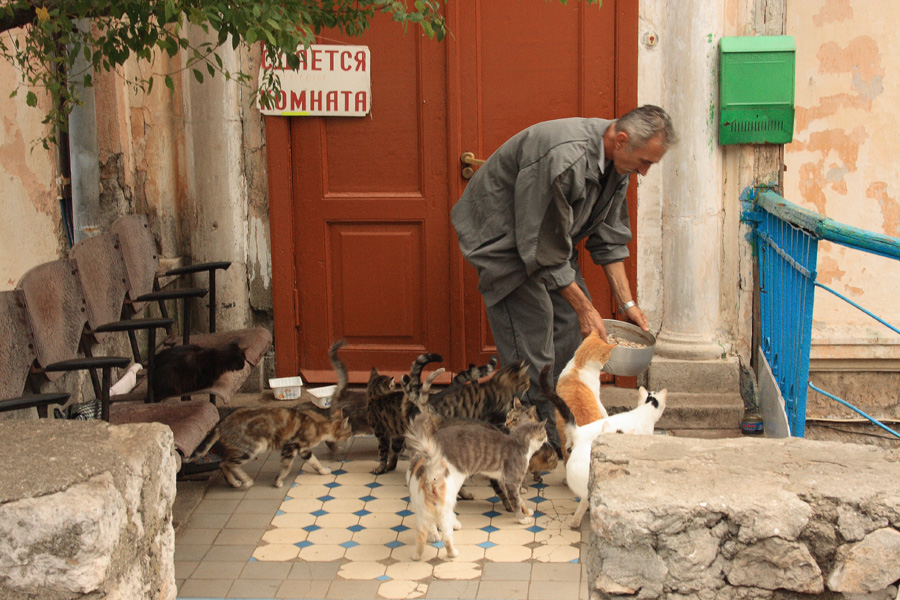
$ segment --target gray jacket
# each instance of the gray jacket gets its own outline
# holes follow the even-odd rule
[[[600,165],[606,163],[601,136],[614,121],[591,118],[569,118],[536,124],[515,135],[494,152],[473,176],[451,214],[463,256],[478,270],[480,290],[488,306],[496,304],[530,277],[542,282],[549,290],[565,287],[574,281],[575,273],[572,263],[576,258],[575,245],[587,237],[586,247],[595,263],[601,265],[623,260],[630,254],[626,246],[632,238],[626,199],[629,175],[618,175],[610,162],[601,173]]]

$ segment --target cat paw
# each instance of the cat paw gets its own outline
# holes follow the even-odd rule
[[[461,530],[462,528],[462,526],[459,520],[457,519],[455,519],[453,525],[453,529],[456,530]]]
[[[534,518],[530,516],[523,516],[519,518],[517,518],[517,522],[523,525],[530,525],[534,523]]]
[[[534,511],[526,506],[523,506],[522,510],[525,515],[530,517],[534,515]]]
[[[580,529],[581,525],[581,518],[578,518],[577,521],[574,517],[568,521],[568,524],[570,528],[575,529]]]
[[[447,546],[447,554],[448,558],[454,558],[458,556],[459,552],[456,548],[451,546]]]
[[[326,467],[322,467],[322,468],[317,470],[318,474],[323,475],[327,475],[332,473],[332,469]]]
[[[251,488],[254,484],[254,480],[250,480],[245,482],[244,482],[242,486],[239,486],[243,489],[247,489]]]
[[[458,497],[464,500],[472,500],[475,498],[474,497],[473,493],[469,492],[469,491],[462,488],[458,491]]]
[[[283,481],[281,480],[276,480],[273,485],[274,485],[275,488],[281,488],[283,485]]]
[[[386,465],[382,464],[381,464],[371,471],[372,474],[376,474],[377,475],[382,474],[386,472]]]

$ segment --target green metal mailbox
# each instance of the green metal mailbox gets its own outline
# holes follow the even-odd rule
[[[747,36],[743,37],[722,37],[720,44],[720,109],[719,144],[784,144],[792,141],[794,117],[795,44],[792,36]]]

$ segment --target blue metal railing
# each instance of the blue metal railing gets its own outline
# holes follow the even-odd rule
[[[900,439],[900,434],[849,403],[809,383],[809,368],[815,288],[820,288],[833,294],[899,334],[899,330],[871,312],[832,289],[816,281],[817,250],[819,240],[826,240],[865,252],[900,260],[900,239],[841,224],[793,204],[766,188],[747,188],[741,196],[744,206],[742,220],[754,223],[759,280],[761,346],[784,399],[790,429],[792,436],[803,437],[805,429],[807,389],[811,388],[849,408]]]

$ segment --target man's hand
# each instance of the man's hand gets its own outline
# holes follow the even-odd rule
[[[628,319],[639,326],[643,331],[649,331],[649,320],[645,314],[637,305],[633,305],[626,310],[624,314]]]
[[[563,288],[560,289],[560,293],[566,301],[570,303],[575,311],[579,324],[580,331],[583,337],[587,337],[592,331],[597,331],[602,339],[606,342],[607,336],[604,323],[602,317],[578,285],[574,282]]]

